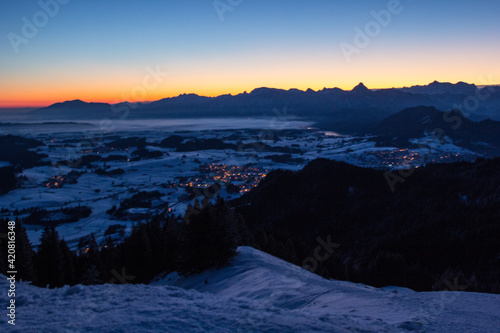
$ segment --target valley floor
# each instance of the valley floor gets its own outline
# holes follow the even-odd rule
[[[327,158],[367,167],[391,169],[417,167],[426,163],[475,159],[476,155],[451,143],[443,143],[424,137],[419,145],[426,148],[400,149],[393,147],[377,147],[372,137],[350,137],[331,132],[318,131],[305,122],[269,119],[246,119],[242,120],[212,119],[205,124],[201,119],[179,121],[158,121],[154,128],[153,122],[131,122],[126,129],[120,127],[105,132],[95,124],[35,124],[13,127],[7,133],[39,140],[45,146],[37,147],[36,152],[47,155],[44,161],[51,164],[23,169],[20,187],[0,197],[0,218],[13,219],[25,219],[38,208],[48,211],[44,222],[61,218],[60,208],[73,208],[79,205],[89,207],[92,211],[91,215],[80,219],[76,222],[57,224],[58,231],[72,249],[76,249],[80,240],[93,232],[100,243],[104,240],[106,229],[113,225],[121,225],[129,234],[133,222],[145,221],[169,208],[173,213],[183,215],[193,200],[188,198],[188,191],[197,190],[202,191],[217,181],[223,185],[218,195],[229,200],[251,190],[273,169],[299,170],[312,160],[319,158]],[[185,140],[218,140],[239,149],[195,149],[191,151],[179,151],[159,146],[160,141],[172,135],[179,135]],[[151,207],[138,206],[127,209],[119,217],[105,213],[113,206],[120,207],[121,203],[140,191],[158,191],[159,197],[151,203]],[[114,140],[132,137],[147,139],[146,150],[154,155],[138,157],[136,147],[113,146]],[[45,223],[25,223],[29,237],[34,247],[38,246]],[[229,193],[225,186],[230,183],[239,187],[239,193]],[[79,161],[85,158],[95,158],[87,165]],[[124,235],[112,234],[113,239],[120,240]]]

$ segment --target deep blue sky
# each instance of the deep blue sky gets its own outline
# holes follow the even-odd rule
[[[37,1],[11,1],[0,2],[0,106],[46,104],[53,101],[77,98],[98,101],[113,101],[127,98],[137,85],[141,85],[149,67],[170,73],[143,97],[148,100],[190,92],[208,95],[240,92],[261,86],[309,88],[317,89],[336,86],[347,89],[362,81],[369,87],[376,88],[428,83],[434,80],[457,82],[461,80],[483,85],[481,77],[491,77],[495,84],[499,82],[500,36],[500,1],[460,1],[400,0],[402,12],[392,16],[391,22],[372,38],[369,45],[346,57],[340,45],[354,45],[355,27],[363,29],[373,18],[369,12],[387,9],[389,1],[310,1],[284,0],[278,1],[244,0],[221,20],[211,0],[156,1],[106,0],[71,0],[60,7],[59,12],[32,37],[15,47],[11,44],[12,33],[22,37],[23,16],[33,23],[33,16],[42,10]]]

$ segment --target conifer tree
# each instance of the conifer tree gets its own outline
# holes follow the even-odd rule
[[[65,240],[63,239],[62,239],[59,244],[61,250],[63,263],[64,283],[66,285],[73,285],[76,283],[75,278],[74,255],[69,248]]]
[[[228,262],[236,253],[235,214],[232,214],[228,206],[222,199],[218,199],[217,203],[213,206],[209,205],[202,210],[198,215],[192,217],[190,223],[182,225],[179,248],[177,255],[178,266],[178,270],[181,274],[188,275],[200,272],[210,268],[219,268],[227,264]]]
[[[60,244],[59,236],[54,226],[49,227],[47,226],[42,233],[41,242],[36,258],[38,277],[38,285],[43,287],[48,286],[51,288],[60,287],[64,285],[63,262],[63,256]]]

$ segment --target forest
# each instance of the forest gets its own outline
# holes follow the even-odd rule
[[[338,247],[324,260],[317,260],[314,271],[324,277],[363,283],[379,287],[390,285],[403,286],[419,291],[444,290],[449,284],[460,285],[464,290],[495,293],[500,293],[500,176],[500,158],[488,160],[480,159],[472,163],[434,164],[411,171],[395,172],[393,177],[399,181],[392,192],[390,184],[394,185],[386,171],[357,167],[342,162],[320,159],[313,161],[299,172],[281,171],[270,172],[256,189],[231,203],[245,220],[258,248],[301,266],[308,263],[307,259],[313,257],[315,248],[329,237]]]
[[[217,268],[226,265],[235,254],[241,222],[237,218],[226,203],[221,199],[214,204],[201,209],[197,215],[191,217],[189,223],[179,223],[179,218],[154,216],[150,222],[135,225],[130,235],[123,242],[116,244],[109,236],[100,245],[93,234],[85,241],[79,243],[86,245],[72,252],[63,238],[62,240],[53,224],[46,226],[42,235],[40,245],[35,252],[28,239],[25,229],[20,222],[16,222],[16,256],[15,261],[19,280],[30,281],[37,286],[54,288],[69,285],[84,284],[125,283],[116,276],[133,276],[132,280],[126,282],[141,283],[149,283],[153,278],[175,271],[188,275],[201,272],[210,268]],[[0,273],[5,274],[7,270],[7,238],[0,238]],[[0,235],[8,235],[8,220],[1,220],[0,225]]]

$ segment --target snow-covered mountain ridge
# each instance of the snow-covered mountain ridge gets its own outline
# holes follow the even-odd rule
[[[500,329],[500,295],[483,294],[451,291],[418,293],[404,288],[390,287],[379,289],[363,285],[324,279],[307,271],[249,247],[240,247],[232,264],[219,270],[213,270],[186,278],[173,274],[147,285],[110,285],[66,287],[54,290],[36,288],[25,283],[18,283],[16,296],[16,327],[6,327],[12,332],[312,332],[404,332],[408,331],[437,332],[494,332]],[[4,290],[8,290],[8,281],[2,277],[0,286]],[[0,302],[5,305],[8,301],[6,293],[1,293]]]

